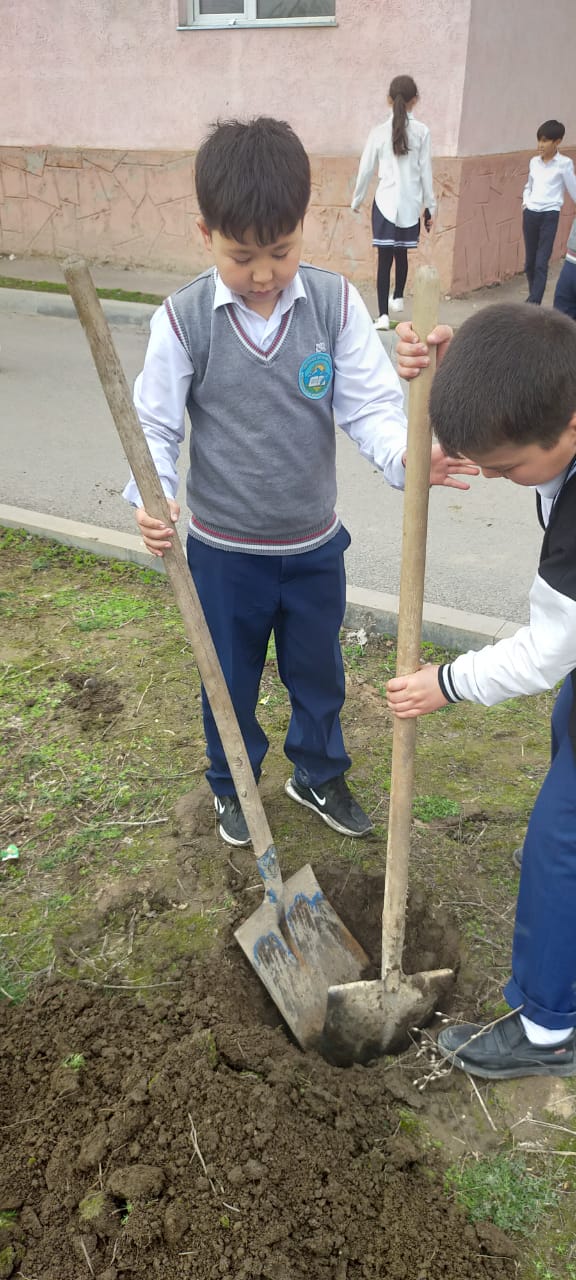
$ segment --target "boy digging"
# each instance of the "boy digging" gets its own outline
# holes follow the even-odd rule
[[[545,530],[539,567],[530,594],[530,623],[510,638],[476,652],[472,651],[441,667],[427,666],[410,676],[393,679],[388,684],[388,705],[398,717],[419,716],[465,698],[489,706],[509,697],[548,690],[563,679],[552,717],[552,761],[532,813],[524,844],[512,956],[512,975],[503,991],[512,1013],[485,1028],[467,1023],[442,1030],[437,1041],[443,1055],[471,1074],[493,1079],[529,1075],[570,1075],[576,1073],[576,376],[576,325],[559,312],[504,305],[489,307],[465,322],[446,350],[451,331],[439,326],[428,339],[446,351],[431,388],[430,414],[433,430],[445,449],[472,457],[487,479],[503,477],[517,484],[536,487],[539,520]],[[398,365],[404,377],[413,378],[427,361],[426,350],[408,325],[402,327]]]
[[[259,686],[270,636],[274,633],[279,674],[290,696],[292,713],[284,747],[294,769],[285,789],[292,799],[317,813],[330,827],[348,836],[366,836],[373,824],[351,794],[344,776],[350,765],[340,725],[345,679],[338,638],[345,607],[344,552],[351,542],[335,511],[336,487],[334,418],[393,487],[404,487],[405,422],[401,388],[357,291],[341,276],[300,263],[304,222],[310,195],[310,164],[301,143],[287,123],[260,117],[248,123],[229,121],[216,125],[196,155],[197,225],[215,265],[170,297],[154,316],[144,368],[135,385],[135,404],[168,499],[173,522],[178,518],[176,461],[185,433],[185,409],[192,421],[187,496],[190,514],[187,556],[257,780],[269,742],[256,718]],[[203,712],[209,762],[208,775],[222,838],[232,845],[249,844],[249,836],[207,699],[203,693]],[[136,517],[148,551],[161,556],[176,531],[146,514],[132,479],[123,495],[137,507]],[[476,473],[468,462],[447,458],[438,445],[432,459],[431,482],[469,488],[449,472]]]

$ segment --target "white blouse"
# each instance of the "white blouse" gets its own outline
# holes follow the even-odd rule
[[[392,115],[382,124],[374,128],[369,135],[361,157],[351,208],[357,210],[365,198],[374,168],[378,164],[379,181],[375,196],[376,203],[385,218],[400,227],[409,227],[417,223],[424,208],[428,208],[433,216],[436,208],[433,186],[431,155],[431,141],[429,129],[409,113],[407,127],[409,152],[404,156],[395,156],[392,145]]]

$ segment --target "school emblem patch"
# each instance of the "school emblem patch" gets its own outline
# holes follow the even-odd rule
[[[304,359],[300,367],[298,378],[300,391],[309,399],[316,400],[326,395],[330,387],[333,376],[333,363],[331,357],[328,353],[315,353]]]

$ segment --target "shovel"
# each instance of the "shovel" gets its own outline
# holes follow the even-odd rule
[[[357,980],[368,964],[368,958],[328,902],[308,864],[283,884],[275,847],[228,690],[180,540],[175,536],[163,559],[221,739],[235,787],[249,831],[258,868],[265,890],[264,902],[236,932],[236,938],[301,1046],[306,1049],[317,1045],[323,1029],[328,987]],[[84,261],[72,258],[62,265],[68,287],[91,348],[93,359],[116,427],[147,512],[171,525],[169,508],[132,400],[88,267]]]
[[[401,967],[404,942],[417,721],[394,719],[389,821],[384,902],[382,920],[382,979],[331,987],[329,994],[321,1052],[338,1066],[364,1062],[405,1047],[410,1031],[425,1024],[455,977],[450,968],[405,975]],[[420,654],[431,449],[432,440],[428,417],[428,405],[436,348],[430,348],[431,364],[410,384],[396,675],[410,674],[418,669]],[[422,266],[416,274],[412,325],[419,336],[426,338],[438,320],[439,279],[434,267]]]

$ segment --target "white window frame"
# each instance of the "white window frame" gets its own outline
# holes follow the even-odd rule
[[[258,19],[257,14],[257,0],[244,0],[244,14],[201,15],[199,0],[179,0],[179,13],[178,30],[196,29],[249,28],[307,27],[334,27],[338,24],[335,16],[327,16],[269,19]]]

